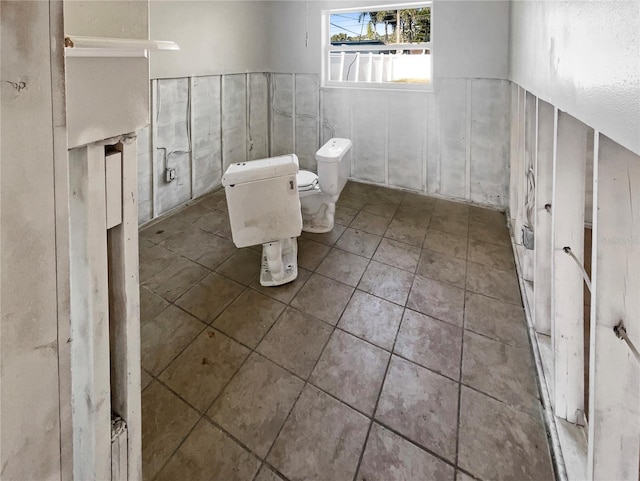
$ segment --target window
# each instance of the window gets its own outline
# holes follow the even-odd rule
[[[394,5],[383,9],[331,10],[324,13],[325,31],[323,70],[323,81],[326,86],[429,89],[432,77],[431,20],[431,4],[422,4]]]

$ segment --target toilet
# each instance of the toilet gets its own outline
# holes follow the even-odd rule
[[[334,228],[335,204],[350,175],[351,163],[350,151],[352,144],[349,139],[339,138],[332,138],[316,152],[318,174],[308,171],[300,170],[297,175],[297,184],[302,211],[303,231],[313,233],[325,233],[330,231]]]
[[[297,279],[297,237],[301,234],[302,224],[301,208],[297,187],[298,160],[295,154],[282,156],[237,163],[230,165],[222,178],[222,183],[225,189],[233,242],[239,248],[262,244],[262,258],[260,274],[260,283],[264,286],[278,286]]]
[[[262,260],[260,269],[260,283],[264,286],[278,286],[297,279],[297,238],[302,230],[315,233],[330,232],[334,226],[335,204],[350,174],[350,155],[351,141],[347,139],[332,138],[316,152],[318,174],[299,170],[298,157],[294,154],[231,164],[227,169],[222,179],[226,196],[233,242],[239,248],[262,244]]]

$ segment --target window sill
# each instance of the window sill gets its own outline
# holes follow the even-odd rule
[[[371,82],[352,82],[326,81],[322,85],[322,89],[337,89],[360,90],[376,90],[402,92],[414,92],[433,93],[434,89],[432,83],[427,84],[407,83],[395,83],[391,82],[387,83]]]

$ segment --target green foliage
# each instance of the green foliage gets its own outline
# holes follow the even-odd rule
[[[379,24],[384,24],[385,30],[384,39],[385,43],[396,43],[398,27],[400,30],[400,36],[399,41],[405,43],[429,42],[431,30],[430,7],[395,10],[384,10],[369,12],[361,12],[359,16],[359,23],[369,17],[367,33],[367,38],[379,38],[375,27]],[[392,30],[392,36],[389,35],[389,26]],[[372,31],[376,36],[371,36]]]

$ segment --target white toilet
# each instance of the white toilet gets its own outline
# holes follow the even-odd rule
[[[300,170],[297,175],[297,182],[302,211],[303,231],[314,233],[325,233],[331,231],[334,226],[335,204],[350,174],[351,164],[351,156],[349,152],[352,144],[349,139],[337,138],[332,138],[319,149],[316,154],[318,173],[317,175],[310,171]]]
[[[302,222],[301,210],[297,187],[298,158],[293,154],[233,164],[226,170],[222,180],[227,200],[232,236],[235,245],[240,248],[259,244],[263,245],[260,281],[262,286],[275,286],[291,282],[297,278],[297,237],[301,234]]]
[[[240,248],[259,244],[263,245],[260,283],[264,286],[278,286],[297,279],[297,238],[302,231],[322,233],[331,231],[334,225],[335,204],[350,174],[350,155],[351,141],[347,139],[333,138],[317,151],[318,175],[307,171],[299,171],[297,155],[293,154],[233,164],[228,167],[222,179],[226,195],[233,241],[236,246]]]

